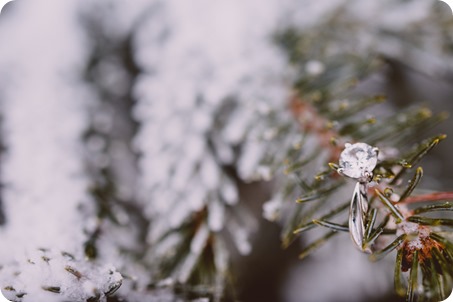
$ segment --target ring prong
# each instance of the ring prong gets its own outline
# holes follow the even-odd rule
[[[365,177],[367,182],[371,182],[371,181],[373,178],[373,173],[369,171],[366,171],[364,174]]]
[[[351,143],[345,143],[345,148],[349,148],[351,145]]]

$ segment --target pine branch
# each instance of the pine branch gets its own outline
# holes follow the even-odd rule
[[[26,263],[18,263],[15,265],[9,265],[3,268],[2,274],[7,276],[11,274],[16,276],[13,278],[9,277],[10,283],[2,288],[2,291],[8,299],[15,302],[28,301],[28,297],[31,295],[36,299],[40,299],[48,301],[85,301],[100,302],[105,301],[106,297],[113,295],[121,286],[123,279],[120,274],[113,269],[107,266],[101,266],[78,259],[66,252],[59,253],[55,251],[42,249],[33,253]],[[21,272],[16,273],[20,266]]]
[[[301,253],[302,259],[328,242],[331,237],[348,230],[348,226],[329,219],[344,215],[349,203],[339,203],[337,193],[346,183],[336,172],[339,155],[345,143],[361,141],[378,147],[381,152],[380,160],[374,171],[373,183],[376,188],[368,192],[371,207],[368,209],[363,251],[371,251],[370,260],[378,261],[397,249],[397,261],[395,269],[395,286],[397,294],[406,295],[408,301],[427,298],[444,299],[453,287],[451,253],[451,219],[424,217],[424,213],[451,211],[450,200],[452,196],[450,192],[439,192],[413,196],[423,175],[422,167],[417,168],[408,185],[404,188],[404,179],[437,144],[447,136],[440,135],[415,144],[416,138],[424,131],[435,126],[446,118],[446,113],[434,114],[428,109],[415,107],[385,116],[368,116],[372,108],[379,112],[378,106],[382,106],[383,96],[369,97],[357,96],[354,92],[354,87],[369,75],[379,73],[387,62],[379,58],[390,56],[407,64],[414,63],[396,53],[392,54],[385,51],[385,47],[354,49],[351,39],[344,39],[344,33],[359,25],[346,19],[347,13],[346,7],[314,27],[300,31],[293,27],[277,37],[277,41],[287,50],[288,58],[300,73],[295,85],[295,96],[290,103],[290,108],[302,134],[311,145],[302,145],[298,153],[286,159],[288,185],[283,189],[284,199],[297,201],[298,205],[287,205],[293,215],[284,220],[283,245],[287,247],[298,235],[316,228],[326,228],[330,231],[304,248]],[[383,33],[385,43],[403,35],[399,33]],[[419,49],[410,52],[424,51],[428,46],[418,44]],[[400,40],[402,47],[408,47],[409,42]],[[388,245],[389,236],[395,237]],[[335,51],[329,50],[335,44]]]

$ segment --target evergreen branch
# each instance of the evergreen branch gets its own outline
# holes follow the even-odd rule
[[[367,223],[365,231],[365,240],[366,242],[366,238],[370,238],[370,236],[377,218],[377,209],[375,208],[373,208],[369,211],[368,216]]]
[[[349,202],[350,204],[349,200],[348,202],[338,207],[325,215],[316,220],[320,221],[331,218],[341,213],[347,209],[349,208]],[[302,226],[301,226],[293,231],[294,234],[297,234],[308,230],[314,227],[315,227],[315,223],[312,221]]]
[[[441,201],[446,200],[453,200],[453,192],[435,192],[429,194],[414,196],[408,197],[403,201],[401,203],[407,204],[423,202]]]
[[[404,220],[404,216],[403,215],[389,199],[377,189],[375,189],[375,192],[376,194],[384,205],[388,208],[394,217],[397,218],[397,222],[400,222]]]
[[[420,225],[439,226],[448,226],[453,227],[453,219],[436,219],[423,217],[417,216],[412,216],[406,219],[408,220],[408,221],[420,224]]]
[[[343,184],[339,183],[335,183],[335,184],[329,187],[324,188],[320,189],[316,189],[316,190],[298,198],[296,201],[298,203],[304,203],[312,201],[317,200],[321,197],[331,193],[338,189]]]
[[[401,235],[397,238],[391,243],[388,246],[381,250],[370,255],[369,258],[373,262],[381,260],[383,258],[391,252],[397,248],[403,243],[407,236],[408,235],[405,234]]]
[[[420,207],[413,210],[414,215],[415,214],[418,214],[436,211],[453,211],[453,204],[449,202],[445,202],[445,203],[430,205]]]
[[[339,224],[323,220],[313,220],[313,223],[330,229],[334,231],[349,232],[349,228],[346,221],[344,224]]]
[[[406,294],[406,289],[403,283],[402,274],[403,251],[402,248],[401,250],[400,248],[397,252],[397,256],[395,265],[394,276],[394,283],[395,291],[396,291],[398,295],[403,296]]]
[[[445,238],[445,237],[439,235],[438,233],[433,232],[430,234],[430,238],[431,238],[438,242],[443,246],[447,247],[446,253],[448,253],[448,251],[453,251],[453,243]]]
[[[370,235],[368,235],[370,236],[365,238],[364,243],[365,247],[367,247],[371,246],[380,235],[384,233],[385,227],[388,223],[390,219],[390,215],[386,215],[386,216],[384,219],[376,229],[372,231]]]
[[[446,138],[446,135],[441,135],[434,137],[419,145],[415,151],[407,155],[408,160],[405,160],[405,164],[398,174],[395,176],[390,184],[395,184],[396,182],[407,170],[408,169],[412,167],[420,161],[423,157],[424,156],[436,146],[437,146],[439,142]]]
[[[411,195],[414,190],[418,185],[423,175],[423,169],[420,167],[418,167],[414,176],[409,182],[409,184],[405,191],[402,193],[399,199],[399,203],[400,202],[404,201],[404,199]]]
[[[318,249],[323,245],[327,243],[330,238],[340,233],[336,231],[331,231],[329,232],[320,238],[316,240],[303,249],[302,250],[299,255],[299,259],[303,259],[313,252],[314,250]]]
[[[348,141],[344,137],[349,135],[354,138],[381,145],[387,143],[395,146],[407,143],[415,130],[431,127],[443,119],[444,115],[433,116],[429,110],[425,108],[411,110],[391,116],[382,122],[375,118],[371,119],[353,120],[349,118],[371,105],[363,99],[359,106],[353,106],[349,116],[346,105],[335,108],[329,101],[329,95],[322,95],[310,94],[310,89],[317,87],[301,81],[296,86],[301,92],[300,98],[292,101],[292,110],[304,133],[315,134],[319,139],[319,145],[329,152],[328,158],[334,162],[329,163],[330,171],[325,171],[314,176],[316,180],[324,182],[322,186],[316,182],[312,184],[302,181],[305,193],[297,199],[297,203],[316,202],[324,202],[342,186],[331,172],[339,169],[335,163],[338,159],[342,142]],[[418,168],[408,185],[399,197],[399,202],[392,202],[389,197],[394,194],[394,188],[407,171],[415,165],[446,136],[441,135],[425,141],[418,145],[415,150],[408,153],[400,159],[386,159],[377,166],[374,180],[379,182],[384,181],[389,182],[389,187],[383,193],[377,189],[373,192],[389,211],[392,216],[387,215],[377,228],[373,228],[377,218],[378,208],[370,209],[365,227],[364,250],[375,247],[375,251],[370,256],[370,260],[375,261],[381,259],[394,250],[398,249],[395,271],[395,287],[398,294],[407,293],[409,299],[413,299],[414,293],[418,287],[418,280],[413,279],[415,273],[411,270],[410,281],[412,285],[406,290],[402,282],[402,271],[413,268],[407,266],[409,259],[417,258],[414,263],[419,266],[419,256],[427,259],[424,253],[417,254],[416,244],[412,240],[420,240],[424,246],[432,246],[432,242],[424,237],[427,231],[423,229],[425,225],[450,225],[450,221],[446,219],[433,219],[415,216],[403,209],[397,208],[417,201],[417,197],[410,197],[420,182],[423,172],[422,167]],[[326,215],[294,228],[293,234],[298,234],[318,226],[326,227],[333,231],[310,244],[302,250],[300,257],[303,258],[326,243],[329,238],[339,231],[348,231],[348,226],[331,222]],[[391,244],[382,249],[376,250],[381,235],[399,235]],[[428,261],[420,262],[421,269],[425,271],[422,276],[427,280],[435,264]],[[420,213],[432,211],[450,209],[449,205],[439,206],[431,206],[419,209]],[[425,199],[419,201],[427,201],[449,196],[447,193],[436,193],[436,195],[424,195]],[[420,233],[413,239],[410,223],[415,223]],[[313,154],[301,161],[305,167],[315,159]],[[391,221],[397,224],[397,229],[386,229],[387,224]],[[342,212],[341,207],[334,210],[332,216]],[[309,217],[316,213],[306,213],[305,217]],[[328,121],[335,117],[335,123]],[[431,284],[437,280],[431,277]],[[291,173],[295,170],[289,169],[287,173]]]
[[[412,261],[412,265],[409,278],[409,286],[407,291],[406,300],[409,301],[415,301],[415,297],[417,293],[418,285],[418,268],[419,262],[418,251],[415,251],[413,257]]]

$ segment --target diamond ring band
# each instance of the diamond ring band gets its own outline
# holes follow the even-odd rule
[[[379,149],[364,143],[356,143],[354,144],[346,144],[344,149],[340,155],[338,173],[344,176],[357,180],[351,201],[349,216],[349,229],[352,241],[362,252],[369,252],[369,249],[364,246],[365,229],[366,217],[368,209],[368,200],[367,196],[368,184],[373,178],[373,171],[377,164]]]

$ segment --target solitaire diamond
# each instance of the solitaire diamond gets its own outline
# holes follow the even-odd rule
[[[358,143],[354,144],[346,144],[344,149],[340,156],[339,163],[340,168],[338,172],[342,174],[351,178],[356,179],[360,181],[366,181],[372,174],[372,172],[375,167],[377,163],[378,155],[378,149],[367,144],[363,143]]]

